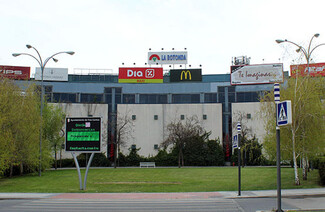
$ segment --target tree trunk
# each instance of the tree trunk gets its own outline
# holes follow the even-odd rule
[[[117,150],[116,145],[117,147],[116,143],[112,146],[114,146],[114,167],[116,170],[117,166]]]
[[[182,167],[181,166],[181,152],[182,152],[180,147],[178,157],[178,168]]]
[[[20,166],[20,175],[23,175],[23,163],[21,161]]]
[[[303,157],[302,161],[303,165],[303,180],[307,180],[307,168],[306,157]]]
[[[295,185],[300,185],[299,175],[298,172],[297,161],[295,149],[295,134],[293,129],[292,132],[292,139],[293,149],[292,147],[293,155],[294,170],[295,176]]]
[[[10,170],[9,177],[12,177],[13,175],[13,166],[14,165],[10,164]]]
[[[184,167],[184,157],[183,152],[182,150],[181,157],[182,163],[182,167]]]
[[[62,168],[62,149],[60,149],[60,168]]]
[[[55,147],[55,165],[54,163],[55,167],[55,170],[57,170],[57,154],[56,145]]]

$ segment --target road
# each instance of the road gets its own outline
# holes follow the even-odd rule
[[[71,212],[108,211],[124,212],[128,211],[141,212],[157,211],[162,212],[167,211],[171,212],[175,211],[184,212],[195,212],[199,211],[206,212],[217,212],[221,211],[238,212],[245,212],[262,211],[276,209],[276,198],[221,198],[217,197],[212,199],[152,199],[142,200],[138,199],[134,200],[108,199],[57,199],[53,198],[37,199],[4,199],[0,200],[0,212],[19,212],[23,211],[30,212],[54,212],[67,211]],[[317,209],[324,208],[325,212],[325,197],[294,197],[290,198],[282,198],[282,209],[300,209],[308,205],[308,209]]]

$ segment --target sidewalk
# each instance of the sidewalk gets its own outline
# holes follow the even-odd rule
[[[194,192],[154,193],[0,193],[0,199],[116,199],[126,200],[145,199],[200,199],[223,198],[250,198],[273,197],[277,196],[277,190],[261,190],[259,191],[242,191],[240,196],[238,196],[238,191],[231,191],[209,192]],[[325,188],[316,188],[312,189],[281,189],[282,197],[300,197],[317,196],[321,196],[325,197]]]

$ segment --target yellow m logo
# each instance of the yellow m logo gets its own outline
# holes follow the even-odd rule
[[[184,79],[187,80],[187,75],[189,75],[189,80],[191,80],[191,75],[190,71],[186,70],[188,71],[182,71],[181,73],[180,80],[183,80],[183,73],[184,75]]]

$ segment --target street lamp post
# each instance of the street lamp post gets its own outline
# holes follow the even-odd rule
[[[309,44],[307,49],[296,43],[288,40],[287,39],[283,40],[279,39],[276,40],[276,43],[281,44],[279,43],[287,42],[292,44],[298,47],[298,49],[296,51],[297,53],[302,52],[306,60],[307,64],[307,72],[309,72],[309,66],[311,58],[311,55],[315,49],[321,46],[325,45],[325,43],[324,43],[317,45],[313,48],[311,48],[311,44],[314,38],[318,38],[320,35],[319,33],[315,33],[310,40]]]
[[[58,62],[58,60],[53,57],[56,56],[56,55],[65,53],[66,54],[72,55],[76,52],[70,51],[65,51],[56,53],[49,57],[43,62],[42,58],[39,52],[36,48],[32,46],[27,44],[26,46],[29,50],[31,48],[35,50],[38,56],[38,58],[31,54],[27,53],[13,53],[12,56],[16,57],[22,55],[26,55],[31,57],[35,59],[38,63],[40,67],[41,71],[41,105],[40,112],[41,122],[40,127],[39,146],[40,150],[39,161],[39,176],[41,176],[41,159],[42,149],[41,151],[42,143],[42,126],[43,119],[42,121],[43,111],[43,101],[44,97],[43,78],[44,72],[46,64],[52,59],[54,62]]]
[[[278,44],[286,42],[294,45],[299,48],[296,51],[297,53],[302,52],[306,60],[307,66],[307,70],[305,70],[309,73],[310,72],[309,68],[311,59],[311,56],[314,50],[321,46],[325,45],[325,43],[319,44],[312,48],[311,47],[312,42],[314,38],[318,38],[320,34],[316,32],[311,38],[309,42],[308,48],[305,48],[298,44],[294,42],[290,41],[286,39],[285,40],[277,39],[276,42]],[[277,185],[278,201],[277,199],[278,210],[276,211],[282,211],[281,206],[281,180],[280,161],[280,157],[281,159],[280,152],[280,130],[279,126],[276,126],[277,149],[277,181],[278,187]],[[275,102],[280,102],[280,93],[279,84],[275,84],[274,89]],[[298,78],[299,71],[297,71],[296,81]]]

